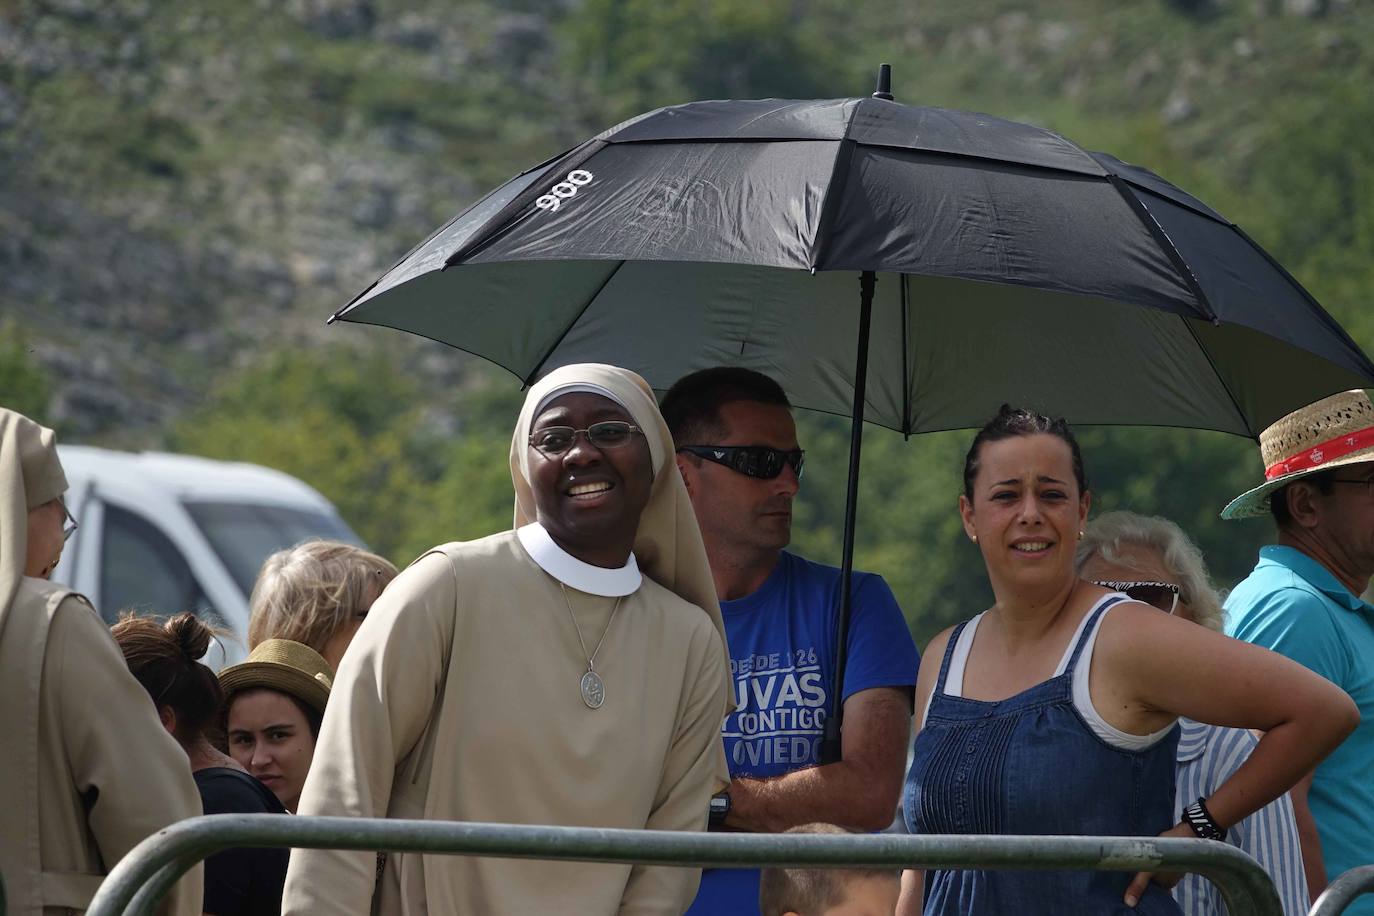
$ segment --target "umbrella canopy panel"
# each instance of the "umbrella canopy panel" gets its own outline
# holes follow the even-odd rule
[[[778,377],[797,405],[849,415],[853,388],[860,271],[878,272],[865,418],[908,433],[977,425],[1004,401],[1030,403],[1082,423],[1110,422],[1208,428],[1253,436],[1279,416],[1341,388],[1374,386],[1374,366],[1312,298],[1242,232],[1200,202],[1147,171],[1080,148],[1052,132],[980,114],[853,100],[705,102],[662,109],[624,123],[507,183],[433,235],[335,317],[423,334],[491,359],[527,381],[567,361],[609,360],[638,370],[660,388],[692,369],[721,364],[745,365]]]
[[[990,283],[880,273],[874,298],[864,419],[910,434],[980,425],[1004,402],[1026,404],[1084,423],[1124,423],[1213,429],[1254,436],[1247,416],[1266,424],[1286,412],[1295,387],[1327,392],[1363,384],[1363,378],[1252,330],[1109,301]],[[633,369],[661,390],[690,371],[720,364],[753,368],[777,379],[797,406],[848,416],[851,412],[857,335],[858,274],[671,262],[581,261],[496,263],[464,267],[465,308],[453,308],[447,274],[429,273],[407,284],[408,294],[377,313],[385,322],[484,356],[529,382],[562,364],[606,360]],[[1263,375],[1272,382],[1256,386],[1256,366],[1272,365],[1279,360],[1295,377]]]
[[[840,141],[780,141],[768,143],[690,143],[618,144],[603,146],[569,174],[583,172],[592,178],[554,208],[530,210],[464,260],[472,264],[517,260],[619,259],[729,263],[808,268],[820,226],[822,205],[841,146]]]

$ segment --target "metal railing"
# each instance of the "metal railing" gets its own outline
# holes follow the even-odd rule
[[[1271,879],[1253,859],[1233,846],[1218,842],[1175,838],[1105,837],[856,835],[852,836],[705,833],[329,817],[262,815],[204,815],[176,823],[144,840],[119,862],[102,884],[86,913],[90,916],[143,916],[194,863],[222,849],[238,847],[287,847],[466,855],[697,867],[844,866],[928,868],[1146,870],[1189,871],[1203,875],[1218,886],[1231,913],[1284,916]]]
[[[1374,865],[1367,865],[1350,869],[1333,880],[1318,898],[1308,916],[1335,916],[1345,910],[1357,896],[1368,893],[1374,893]]]

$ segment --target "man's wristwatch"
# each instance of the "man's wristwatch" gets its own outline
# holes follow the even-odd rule
[[[709,802],[709,815],[708,824],[713,827],[723,825],[731,809],[731,799],[727,790],[712,796]]]

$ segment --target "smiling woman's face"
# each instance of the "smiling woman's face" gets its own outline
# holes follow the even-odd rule
[[[570,448],[560,454],[548,455],[529,445],[530,482],[538,521],[563,548],[584,561],[603,566],[618,566],[625,563],[653,484],[652,461],[646,437],[636,432],[624,445],[602,449],[592,444],[585,433],[577,434]],[[582,431],[600,421],[634,422],[621,406],[598,394],[578,392],[562,395],[543,407],[531,426],[532,435],[552,427],[571,427]]]

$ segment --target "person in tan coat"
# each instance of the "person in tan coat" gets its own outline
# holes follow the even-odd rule
[[[635,374],[609,366],[581,365],[556,370],[530,390],[512,439],[511,464],[516,493],[515,529],[473,542],[443,545],[420,558],[383,591],[342,659],[298,813],[627,828],[705,830],[708,798],[729,781],[719,730],[732,699],[721,618],[702,542],[652,390]],[[289,867],[282,913],[489,914],[670,914],[685,911],[700,881],[698,869],[402,854],[387,856],[379,878],[373,853],[296,849]]]
[[[0,408],[0,697],[0,775],[0,864],[10,913],[27,916],[84,911],[104,875],[139,841],[173,822],[202,813],[186,757],[163,727],[99,615],[83,597],[47,580],[59,559],[66,533],[75,527],[61,498],[67,487],[51,431],[15,412]],[[160,912],[188,916],[201,913],[201,868],[195,868],[166,897]]]

